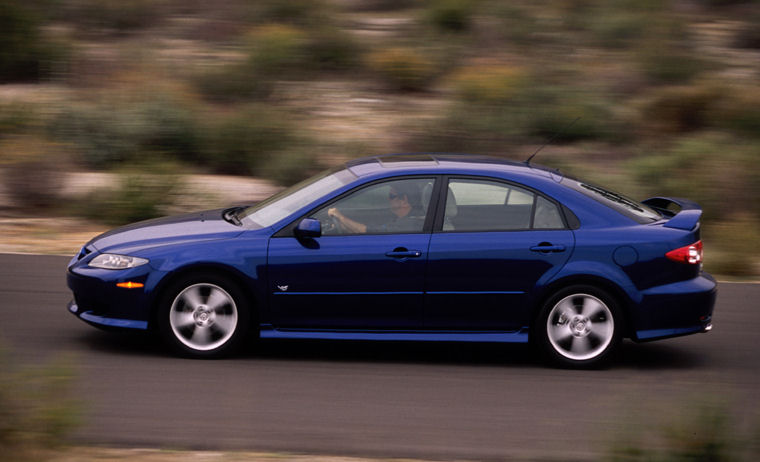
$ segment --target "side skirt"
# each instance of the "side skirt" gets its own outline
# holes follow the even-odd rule
[[[470,331],[399,331],[389,330],[385,331],[369,330],[354,331],[340,330],[310,330],[288,329],[277,329],[270,325],[261,325],[260,330],[260,337],[264,339],[312,339],[335,340],[360,340],[383,341],[420,341],[481,342],[522,343],[528,343],[528,327],[516,332]]]

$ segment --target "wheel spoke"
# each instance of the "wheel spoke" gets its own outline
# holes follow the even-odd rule
[[[233,315],[221,315],[217,314],[214,324],[221,333],[225,335],[231,332],[235,329],[237,322],[237,317]]]
[[[196,326],[194,331],[190,340],[194,345],[201,347],[206,345],[209,343],[211,331],[208,327],[204,327]]]
[[[183,292],[181,298],[184,303],[190,308],[194,309],[203,304],[201,295],[199,287],[191,287]]]
[[[585,337],[577,337],[573,338],[570,348],[570,351],[574,354],[579,355],[583,355],[591,350],[591,344],[589,339],[586,335]]]
[[[572,336],[572,332],[570,328],[568,322],[563,324],[552,324],[550,328],[550,335],[553,340],[558,343],[564,341]]]
[[[557,305],[555,309],[564,315],[566,319],[570,319],[573,315],[577,314],[577,310],[571,298],[567,298]]]
[[[606,342],[612,336],[613,324],[611,320],[608,319],[602,322],[595,322],[589,335],[593,336],[601,342]]]
[[[595,315],[605,310],[605,306],[597,300],[588,296],[583,299],[583,303],[580,314],[586,318],[593,319]]]
[[[228,305],[230,301],[227,295],[219,289],[213,288],[209,294],[206,304],[209,309],[213,311],[217,311],[218,309]]]
[[[195,322],[192,311],[185,311],[173,310],[171,313],[171,324],[177,329],[182,329],[194,324]]]

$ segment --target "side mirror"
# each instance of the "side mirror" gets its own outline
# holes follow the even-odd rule
[[[322,236],[321,223],[319,220],[310,218],[304,218],[298,224],[294,231],[296,237],[301,238],[316,238]]]

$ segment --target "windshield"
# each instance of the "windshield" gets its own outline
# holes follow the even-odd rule
[[[661,215],[653,209],[639,202],[615,192],[613,192],[601,187],[570,178],[566,178],[566,183],[574,189],[610,207],[642,224],[654,222],[661,219]]]
[[[253,206],[247,208],[238,214],[238,217],[244,225],[251,228],[258,229],[271,226],[312,202],[338,189],[354,180],[356,176],[348,170],[342,168],[338,170],[329,170],[294,185]]]

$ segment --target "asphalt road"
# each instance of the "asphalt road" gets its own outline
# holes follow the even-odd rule
[[[614,438],[645,428],[651,429],[701,403],[719,401],[733,411],[732,422],[759,422],[760,380],[760,284],[721,284],[712,332],[647,344],[624,343],[619,362],[605,371],[567,371],[543,367],[523,345],[488,345],[264,341],[237,358],[211,362],[171,358],[160,342],[148,336],[107,333],[88,326],[70,315],[65,308],[71,296],[65,285],[66,257],[0,255],[0,341],[12,350],[14,358],[23,363],[41,363],[62,354],[73,355],[77,376],[75,391],[84,406],[85,420],[75,437],[82,443],[184,449],[229,449],[345,455],[455,459],[501,459],[520,458],[587,459],[603,451]]]

